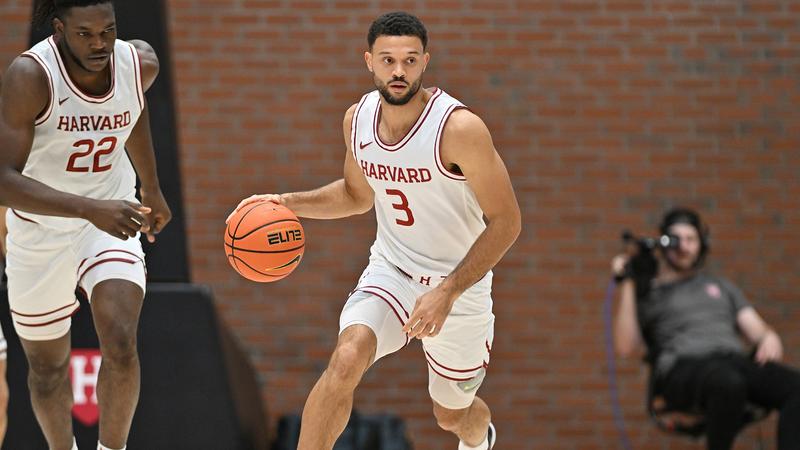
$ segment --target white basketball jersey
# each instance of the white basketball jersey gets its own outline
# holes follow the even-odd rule
[[[441,161],[440,148],[442,132],[451,113],[456,109],[465,108],[463,104],[439,89],[433,88],[431,97],[416,122],[403,138],[392,144],[382,142],[378,131],[381,115],[380,93],[376,91],[366,94],[357,105],[351,130],[352,150],[357,162],[375,193],[375,207],[378,227],[376,240],[372,248],[373,253],[381,256],[413,278],[426,284],[429,276],[431,287],[453,271],[485,228],[482,211],[465,177],[461,174],[449,171]],[[491,287],[491,271],[478,284]]]
[[[70,78],[52,35],[23,54],[39,63],[47,75],[50,91],[50,101],[45,111],[37,118],[31,151],[22,173],[57,190],[81,196],[99,199],[120,199],[135,200],[135,172],[125,150],[125,144],[142,111],[144,104],[139,58],[134,45],[117,39],[109,62],[112,76],[109,91],[104,95],[96,96],[83,92]],[[45,226],[62,230],[75,229],[87,223],[82,219],[47,216],[21,212],[19,216]]]

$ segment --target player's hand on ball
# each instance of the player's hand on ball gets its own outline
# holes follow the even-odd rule
[[[449,294],[438,286],[417,299],[414,309],[409,319],[403,328],[410,338],[416,338],[421,339],[427,337],[434,337],[439,334],[448,316],[457,297]]]
[[[267,201],[272,202],[278,204],[283,204],[282,200],[282,196],[279,194],[257,194],[249,197],[241,201],[234,210],[234,211],[229,214],[225,221],[226,225],[230,221],[231,217],[237,213],[240,209],[250,204],[258,202]]]

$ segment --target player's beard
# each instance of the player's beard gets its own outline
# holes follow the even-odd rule
[[[407,104],[416,94],[420,88],[422,81],[422,76],[419,77],[409,88],[407,93],[403,97],[397,98],[393,97],[388,88],[388,84],[381,82],[376,76],[375,83],[384,100],[391,105],[398,106]],[[389,82],[404,81],[406,80],[394,78]]]
[[[88,72],[95,72],[88,68],[83,63],[76,55],[72,50],[67,41],[66,37],[62,37],[59,42],[61,48],[64,54],[85,71]]]

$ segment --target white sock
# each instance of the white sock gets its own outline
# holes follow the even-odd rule
[[[98,445],[97,450],[116,450],[109,447],[104,446],[102,443],[98,442]],[[128,446],[125,446],[118,450],[126,450],[126,447]]]
[[[77,443],[75,438],[73,438],[73,443],[72,450],[78,450]]]
[[[489,450],[488,434],[487,434],[482,443],[475,447],[472,447],[468,445],[462,441],[459,442],[459,445],[458,450]]]

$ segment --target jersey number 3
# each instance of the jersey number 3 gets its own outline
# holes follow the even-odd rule
[[[395,209],[403,212],[406,214],[406,218],[404,220],[396,219],[396,224],[403,226],[410,226],[414,224],[414,217],[412,212],[409,207],[408,199],[402,191],[394,189],[386,189],[386,193],[389,195],[396,196],[400,198],[400,203],[393,203],[392,206]]]
[[[76,151],[70,155],[66,169],[69,172],[103,172],[111,169],[112,165],[101,165],[100,158],[104,155],[111,154],[115,149],[117,142],[117,137],[110,136],[102,139],[96,143],[92,140],[81,140],[74,143],[73,147],[80,149],[84,148],[86,149]],[[78,165],[78,159],[90,156],[94,152],[92,167]]]

